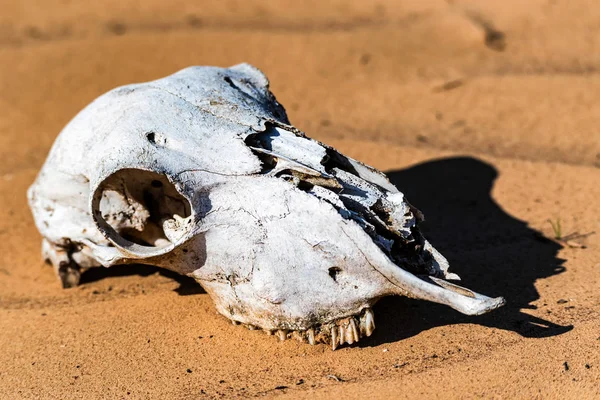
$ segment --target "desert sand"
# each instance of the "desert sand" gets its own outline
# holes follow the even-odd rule
[[[1,0],[0,16],[0,397],[6,399],[110,399],[254,397],[313,398],[573,398],[600,398],[600,36],[600,6],[593,0],[467,2],[463,1],[224,1],[202,4],[180,0],[162,1],[111,0],[95,2]],[[272,91],[286,108],[291,122],[309,135],[382,170],[427,217],[423,231],[463,279],[462,285],[491,296],[505,296],[507,306],[481,317],[466,317],[446,307],[404,298],[384,298],[375,307],[377,328],[373,336],[332,352],[328,346],[278,340],[259,331],[249,331],[216,314],[210,298],[193,280],[143,265],[88,270],[80,287],[64,290],[40,256],[40,241],[24,196],[62,127],[91,100],[115,86],[163,77],[189,65],[231,65],[246,61],[258,66],[270,77]],[[558,241],[549,220],[561,222],[561,235],[597,233],[568,243]]]

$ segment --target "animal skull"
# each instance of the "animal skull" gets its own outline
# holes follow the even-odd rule
[[[446,281],[460,278],[448,271],[448,261],[425,240],[417,227],[423,217],[382,173],[305,136],[288,122],[285,111],[268,89],[268,80],[259,70],[245,63],[229,68],[191,67],[159,80],[117,88],[98,98],[82,111],[61,132],[28,195],[36,224],[43,237],[43,256],[52,263],[65,288],[78,284],[81,268],[137,263],[151,264],[195,278],[213,299],[219,312],[236,323],[278,334],[279,338],[295,337],[313,343],[351,344],[372,333],[375,326],[371,306],[383,296],[401,295],[445,304],[467,315],[481,314],[505,304],[503,298],[489,298]]]

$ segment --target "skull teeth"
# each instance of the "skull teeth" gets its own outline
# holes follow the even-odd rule
[[[360,331],[361,335],[369,337],[373,332],[375,328],[375,324],[373,311],[370,309],[366,309],[364,313],[360,319]]]
[[[277,330],[265,330],[266,335],[275,335],[282,341],[289,338],[293,338],[301,342],[307,342],[312,345],[319,343],[326,343],[330,344],[333,350],[344,344],[353,344],[358,342],[361,338],[371,336],[375,328],[374,313],[370,308],[366,308],[361,314],[339,319],[325,324],[304,330],[287,330],[283,329]],[[244,324],[250,330],[261,329],[254,325]],[[237,321],[233,321],[234,325],[240,324]]]
[[[311,345],[315,345],[316,344],[315,337],[315,332],[313,328],[311,328],[306,331],[308,343]]]
[[[335,325],[331,329],[331,340],[332,350],[335,350],[339,344],[338,329]]]
[[[347,342],[350,344],[354,343],[359,341],[360,337],[355,320],[354,318],[351,318],[349,324],[349,328],[347,331]]]
[[[306,340],[306,336],[304,332],[302,331],[292,331],[292,338],[293,338],[301,342],[305,342]]]
[[[281,342],[287,339],[287,331],[285,330],[278,330],[277,333],[277,335]]]

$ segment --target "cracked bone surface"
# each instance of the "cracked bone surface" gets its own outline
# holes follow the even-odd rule
[[[158,266],[195,278],[212,298],[219,312],[236,323],[275,334],[279,339],[295,338],[310,343],[329,343],[333,349],[345,343],[350,344],[372,334],[376,324],[371,306],[383,296],[401,295],[445,304],[465,314],[477,315],[504,305],[503,298],[489,298],[446,281],[459,278],[448,270],[448,263],[420,233],[418,226],[423,217],[381,172],[343,155],[331,147],[311,139],[290,124],[283,108],[269,91],[267,79],[259,70],[245,63],[228,68],[190,67],[160,80],[120,87],[100,97],[78,114],[61,132],[34,184],[29,188],[28,197],[37,226],[43,237],[43,256],[52,263],[64,287],[78,285],[81,268],[139,263]]]

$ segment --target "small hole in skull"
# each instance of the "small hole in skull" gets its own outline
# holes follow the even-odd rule
[[[330,267],[328,271],[329,271],[329,275],[333,280],[337,282],[337,277],[338,273],[342,271],[341,268],[337,267]]]
[[[100,215],[110,228],[106,234],[118,243],[121,238],[143,246],[160,247],[165,247],[177,241],[186,233],[189,226],[184,219],[191,215],[191,208],[187,199],[178,192],[173,184],[163,175],[154,172],[132,169],[123,169],[110,176],[101,184],[102,196],[99,206]]]
[[[314,186],[312,183],[304,181],[305,180],[300,180],[297,187],[301,190],[308,192],[308,191],[312,190]]]
[[[225,76],[224,78],[225,82],[227,82],[231,87],[232,85],[232,87],[237,89],[236,85],[234,84],[232,80],[229,76]]]
[[[348,158],[334,150],[335,149],[328,148],[325,155],[321,161],[321,163],[325,168],[328,173],[333,173],[334,169],[337,168],[350,173],[354,175],[359,176],[358,172],[356,170],[352,165],[348,159]]]
[[[154,132],[147,132],[146,135],[147,140],[151,143],[154,144],[156,144],[156,136]]]

